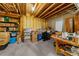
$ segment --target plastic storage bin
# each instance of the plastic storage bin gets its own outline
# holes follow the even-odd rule
[[[11,37],[9,43],[12,44],[16,43],[16,39],[17,41],[16,37]]]
[[[4,20],[5,22],[9,22],[9,17],[6,17],[5,15]]]
[[[42,34],[38,34],[37,37],[38,41],[42,40]]]
[[[8,43],[4,45],[2,45],[0,46],[0,50],[4,50],[6,47],[7,49]]]

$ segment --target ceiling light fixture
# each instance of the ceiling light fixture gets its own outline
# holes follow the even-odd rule
[[[35,7],[32,7],[32,11],[36,10],[35,9]]]

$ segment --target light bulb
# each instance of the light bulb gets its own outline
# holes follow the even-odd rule
[[[35,7],[32,7],[32,11],[36,10],[35,9]]]

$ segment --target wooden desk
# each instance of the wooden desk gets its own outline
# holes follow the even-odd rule
[[[65,44],[69,44],[70,45],[79,47],[79,44],[75,42],[67,40],[61,38],[56,36],[57,35],[52,35],[51,37],[55,40],[56,44],[56,53],[58,54],[62,52],[63,54],[67,56],[71,56],[73,54],[69,52],[62,49],[58,46],[59,44],[60,43]]]

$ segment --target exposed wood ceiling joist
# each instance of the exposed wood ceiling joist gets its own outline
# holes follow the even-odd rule
[[[16,4],[18,11],[19,14],[21,14],[20,5],[18,4]]]
[[[5,9],[9,12],[8,7],[6,7],[6,5],[4,3],[2,4]]]
[[[57,14],[53,15],[53,17],[60,16],[62,15],[68,14],[68,13],[73,14],[75,10],[78,10],[76,8],[72,6],[72,7],[69,8],[61,12],[57,13]],[[73,12],[72,11],[73,11]],[[72,13],[71,12],[72,12]]]
[[[6,16],[16,18],[20,18],[20,15],[19,14],[7,13],[0,13],[0,16]]]
[[[32,14],[36,17],[43,18],[50,18],[51,17],[60,12],[62,11],[60,10],[64,11],[65,10],[67,5],[71,4],[71,6],[67,7],[67,9],[68,11],[68,8],[74,7],[73,9],[75,10],[75,6],[73,3],[37,3],[36,7],[35,8],[35,9]],[[35,7],[36,2],[35,4],[33,4]],[[48,6],[48,7],[47,8],[47,6]],[[62,8],[63,8],[63,9],[62,10]],[[61,11],[58,11],[59,10]],[[53,14],[54,14],[54,15],[53,15]]]
[[[38,4],[37,8],[36,6],[34,11],[33,14],[35,14],[35,16],[38,11],[42,4],[43,3],[38,3]]]
[[[19,15],[26,15],[26,11],[28,11],[29,10],[29,13],[31,13],[31,15],[34,15],[35,17],[39,17],[39,18],[49,18],[57,14],[57,13],[60,13],[61,14],[61,13],[65,13],[63,11],[66,10],[66,9],[69,10],[69,8],[73,7],[73,10],[75,10],[75,5],[73,3],[0,3],[0,13],[1,11],[6,12],[6,15],[8,13],[9,14],[9,13],[19,14]],[[32,11],[32,7],[35,7],[34,11]],[[28,9],[28,8],[30,8]],[[60,12],[62,12],[60,13]],[[28,7],[27,6],[28,6]],[[27,7],[27,8],[26,8]],[[71,9],[72,10],[72,9]]]
[[[52,4],[52,5],[48,7],[45,11],[38,16],[39,17],[40,17],[46,12],[54,6],[56,4]]]
[[[18,8],[17,10],[16,4],[13,3],[14,8],[18,14]]]
[[[16,5],[17,5],[18,10],[20,14],[26,14],[26,4],[24,3],[25,4],[21,3],[17,3]]]
[[[50,14],[54,11],[58,9],[59,8],[64,5],[64,4],[65,3],[61,4],[55,8],[53,9],[52,10],[42,17],[42,18],[45,17]]]
[[[41,5],[41,6],[35,15],[36,17],[42,9],[47,5],[45,4]]]
[[[4,11],[8,12],[7,8],[6,10],[5,7],[1,4],[0,3],[0,7],[3,8]]]
[[[72,5],[74,4],[70,4],[66,6],[53,13],[49,15],[46,17],[44,18],[46,18],[50,17],[56,13],[61,11],[67,8]]]
[[[39,3],[35,3],[34,6],[36,8],[38,4]]]
[[[5,12],[5,14],[1,14],[1,15],[5,15],[6,13],[6,17],[8,15],[9,17],[9,13],[11,16],[11,12],[13,14],[26,15],[26,3],[0,3],[0,12],[3,11],[1,12]],[[15,18],[15,15],[13,15],[14,16]],[[16,16],[16,17],[17,17],[18,16]]]
[[[21,14],[24,15],[26,15],[26,3],[20,3]]]
[[[38,11],[40,12],[36,15],[36,17],[40,17],[38,16],[45,11],[48,7],[52,5],[52,3],[46,3],[46,5],[43,7],[39,9],[42,9]],[[44,3],[44,4],[45,4],[45,3]]]

